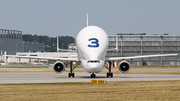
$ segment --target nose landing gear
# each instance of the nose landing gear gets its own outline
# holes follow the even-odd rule
[[[96,78],[96,74],[92,73],[91,76],[91,78]]]

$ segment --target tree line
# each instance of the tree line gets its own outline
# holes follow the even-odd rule
[[[28,42],[33,42],[44,43],[45,45],[45,51],[48,52],[56,52],[57,50],[57,37],[42,36],[27,34],[23,34],[22,37],[23,41]],[[68,49],[68,45],[71,43],[74,43],[75,42],[75,38],[74,38],[70,36],[59,36],[59,48]]]

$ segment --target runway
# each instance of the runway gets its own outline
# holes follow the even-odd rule
[[[106,75],[107,70],[104,70],[100,73],[96,74],[96,78],[90,78],[90,74],[83,71],[81,72],[74,72],[75,74],[75,78],[69,78],[68,75],[69,72],[64,72],[61,74],[57,74],[54,72],[0,72],[0,84],[15,83],[46,83],[65,82],[91,82],[91,79],[105,80],[108,81],[145,81],[164,80],[180,80],[180,75],[161,74],[120,74],[114,73],[114,77],[112,78],[107,78]],[[131,72],[155,72],[176,71],[180,71],[180,68],[176,68],[178,69],[132,69]],[[33,70],[32,68],[26,68],[28,71],[29,69]],[[39,70],[35,68],[34,70]],[[41,69],[45,69],[43,68],[38,68]],[[84,70],[82,69],[77,69],[80,70]],[[112,71],[115,72],[115,70]],[[46,68],[45,70],[47,70]]]

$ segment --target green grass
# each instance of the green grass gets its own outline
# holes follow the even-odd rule
[[[180,97],[180,81],[125,81],[119,82],[121,81],[117,82],[107,82],[107,84],[103,85],[87,83],[47,83],[39,84],[41,83],[35,84],[1,84],[0,87],[0,100],[3,101],[40,101],[38,100],[45,101],[179,101]]]

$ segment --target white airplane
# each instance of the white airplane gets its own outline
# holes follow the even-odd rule
[[[61,61],[70,61],[70,70],[69,77],[74,77],[74,75],[73,71],[76,67],[73,68],[72,66],[72,62],[77,62],[81,63],[85,71],[91,74],[91,78],[95,78],[97,73],[101,72],[105,65],[105,62],[109,62],[109,68],[106,68],[110,71],[107,73],[107,77],[113,77],[113,73],[111,71],[111,61],[122,61],[118,64],[118,68],[121,73],[125,73],[129,72],[130,68],[130,64],[126,61],[125,60],[139,59],[146,58],[158,57],[169,56],[175,56],[179,54],[168,54],[150,55],[135,56],[129,57],[115,57],[105,58],[106,51],[110,51],[114,49],[107,49],[109,44],[108,37],[105,31],[99,27],[95,26],[88,26],[88,19],[87,22],[87,27],[83,28],[79,33],[76,38],[77,51],[78,57],[76,58],[62,58],[46,57],[30,56],[26,56],[8,55],[4,55],[8,57],[24,58],[39,59],[58,60],[56,61],[58,62],[54,63],[53,68],[56,73],[61,73],[65,70],[65,66],[64,65]]]

